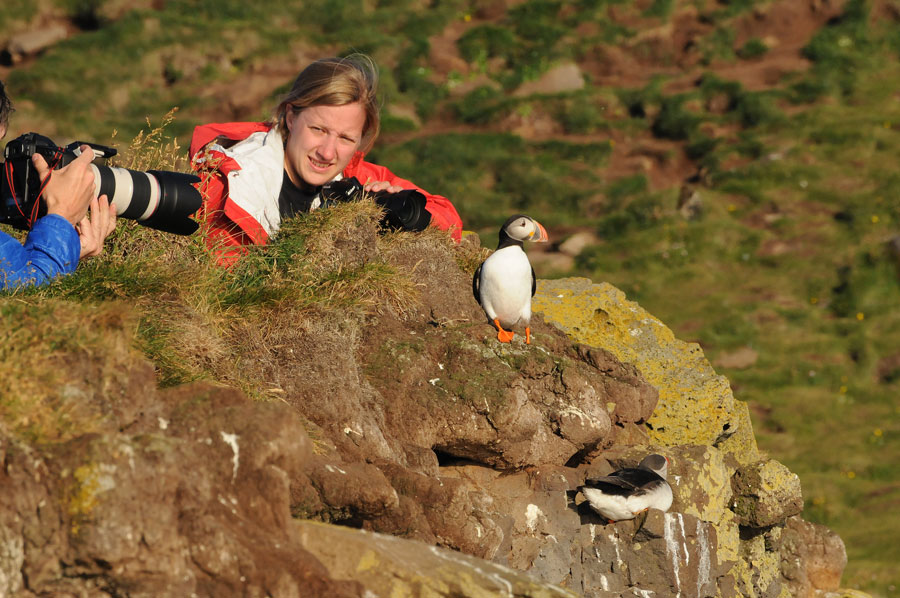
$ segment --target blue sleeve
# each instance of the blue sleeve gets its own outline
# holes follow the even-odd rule
[[[74,227],[63,217],[53,214],[39,219],[27,236],[24,246],[12,237],[0,231],[0,290],[10,290],[26,286],[38,286],[48,282],[57,276],[73,272],[78,265],[80,252],[80,239]]]

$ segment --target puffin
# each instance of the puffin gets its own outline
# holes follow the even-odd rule
[[[652,454],[645,457],[636,468],[626,468],[616,471],[609,475],[587,480],[579,489],[587,500],[591,508],[611,523],[617,521],[635,518],[640,513],[652,508],[667,511],[671,506],[673,499],[672,489],[667,480],[668,459],[662,455]]]
[[[529,216],[518,214],[510,217],[500,228],[498,248],[479,265],[474,274],[472,284],[474,297],[483,309],[489,320],[498,330],[497,338],[502,343],[510,343],[515,335],[511,328],[519,324],[525,324],[526,344],[530,344],[531,338],[530,325],[531,301],[536,289],[536,280],[533,268],[523,248],[524,241],[537,242],[547,242],[549,238],[545,229],[541,224]]]

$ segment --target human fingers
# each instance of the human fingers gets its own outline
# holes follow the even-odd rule
[[[365,190],[373,193],[384,191],[391,193],[396,193],[403,190],[399,185],[392,185],[387,181],[375,181],[373,182],[368,182],[364,187]]]
[[[81,154],[73,161],[56,171],[45,187],[44,196],[49,214],[58,214],[74,224],[79,223],[86,213],[95,195],[94,177],[90,165],[94,155],[90,147],[83,144]],[[36,169],[39,163],[35,161]]]
[[[115,227],[117,217],[115,205],[109,202],[106,195],[104,193],[98,200],[100,211],[100,216],[102,227],[102,234],[100,238],[101,242],[106,239]]]
[[[31,157],[32,158],[32,162],[39,175],[41,179],[45,178],[50,169],[46,161],[42,155],[38,153],[34,153]]]
[[[76,227],[81,245],[80,257],[83,258],[99,255],[102,245],[102,229],[103,225],[100,213],[100,204],[97,198],[91,200],[90,209],[90,216],[86,216],[80,220]]]

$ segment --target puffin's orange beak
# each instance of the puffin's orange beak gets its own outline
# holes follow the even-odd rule
[[[529,240],[532,242],[549,242],[549,237],[545,228],[538,221],[533,221],[536,227]]]

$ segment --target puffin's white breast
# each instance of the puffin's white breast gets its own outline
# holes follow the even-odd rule
[[[582,488],[582,493],[595,511],[604,517],[609,520],[616,521],[635,518],[627,503],[626,496],[619,495],[605,494],[601,491],[597,489],[587,488]]]
[[[503,327],[510,327],[520,322],[527,324],[530,320],[531,310],[532,268],[524,251],[518,246],[510,246],[498,250],[488,257],[482,265],[480,283],[481,304],[490,319],[499,318]]]
[[[610,520],[616,521],[634,518],[636,514],[650,508],[666,511],[670,508],[673,500],[673,495],[670,485],[666,483],[660,483],[648,492],[624,495],[607,494],[598,489],[584,487],[580,490],[595,511]]]

